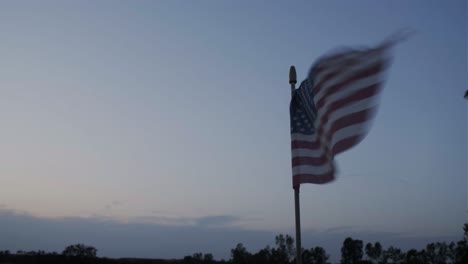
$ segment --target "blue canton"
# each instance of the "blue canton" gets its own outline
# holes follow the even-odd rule
[[[290,109],[290,117],[291,133],[298,133],[302,134],[311,135],[315,132],[314,122],[316,115],[314,104],[312,99],[312,95],[310,83],[308,80],[304,80],[300,86],[294,93],[291,100]]]

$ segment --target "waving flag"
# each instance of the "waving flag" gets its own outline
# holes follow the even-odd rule
[[[336,167],[334,163],[334,156],[353,147],[363,139],[369,130],[370,126],[378,105],[378,95],[381,90],[384,78],[389,61],[388,50],[392,43],[388,42],[376,48],[345,50],[320,58],[313,66],[308,75],[307,79],[302,82],[299,88],[294,91],[290,106],[291,138],[293,181],[293,187],[298,188],[301,183],[308,183],[323,184],[335,180]]]

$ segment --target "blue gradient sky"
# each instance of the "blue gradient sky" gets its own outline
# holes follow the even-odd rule
[[[0,209],[10,212],[24,212],[32,219],[86,218],[133,224],[191,227],[212,226],[229,229],[292,234],[294,226],[291,180],[288,106],[290,97],[288,70],[290,65],[296,65],[299,80],[303,79],[314,60],[331,49],[347,45],[374,45],[398,29],[411,28],[419,33],[397,47],[377,118],[369,135],[359,146],[338,157],[340,173],[336,182],[323,186],[305,185],[301,188],[302,224],[305,233],[335,230],[359,232],[388,232],[414,237],[429,236],[433,237],[460,236],[467,209],[467,102],[461,98],[467,86],[467,2],[461,1],[313,1],[282,2],[276,1],[58,1],[1,2],[0,7],[0,118],[2,125],[0,132]],[[0,241],[2,248],[41,247]],[[217,256],[229,257],[227,248]],[[1,225],[0,229],[16,230]]]

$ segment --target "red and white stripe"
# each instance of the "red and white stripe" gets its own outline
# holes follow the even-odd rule
[[[319,60],[312,71],[313,85],[312,93],[317,115],[314,125],[316,132],[312,135],[306,135],[298,133],[291,133],[293,181],[293,188],[299,187],[300,183],[310,183],[321,184],[330,182],[335,179],[335,165],[333,160],[335,155],[348,149],[359,143],[369,131],[370,125],[378,105],[378,95],[381,89],[388,60],[387,46],[383,45],[377,48],[357,51],[352,50],[325,57]]]

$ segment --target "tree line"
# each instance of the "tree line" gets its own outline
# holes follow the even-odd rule
[[[81,244],[69,245],[61,253],[40,251],[18,251],[14,254],[8,251],[0,251],[0,264],[5,263],[31,264],[42,263],[79,263],[122,264],[126,263],[137,264],[292,264],[296,263],[294,240],[291,236],[280,234],[275,237],[275,247],[267,246],[255,253],[250,253],[240,242],[235,248],[231,249],[231,258],[227,260],[214,260],[213,255],[209,253],[196,253],[178,260],[122,258],[116,259],[97,257],[97,249],[92,246]],[[380,242],[368,243],[364,245],[363,241],[349,237],[344,240],[341,249],[341,257],[340,264],[388,264],[392,263],[405,264],[437,264],[468,263],[468,222],[463,227],[464,233],[463,239],[457,242],[446,243],[442,242],[429,243],[422,250],[411,249],[406,252],[396,247],[383,248]],[[302,264],[329,264],[329,257],[324,248],[317,246],[307,249],[302,248]]]

